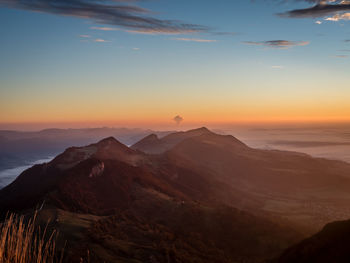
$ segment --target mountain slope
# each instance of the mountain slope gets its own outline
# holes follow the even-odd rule
[[[196,172],[208,178],[215,178],[216,183],[223,183],[232,191],[224,192],[218,189],[218,194],[222,193],[222,197],[231,195],[227,200],[232,206],[249,211],[261,211],[285,218],[302,228],[309,233],[319,230],[325,223],[336,220],[350,218],[350,212],[348,205],[350,198],[350,165],[344,162],[315,158],[304,154],[271,150],[252,149],[241,143],[235,137],[219,135],[212,133],[186,139],[181,142],[165,153],[167,157],[171,162]],[[240,194],[234,197],[234,193]]]
[[[82,255],[89,249],[94,262],[115,262],[133,260],[137,262],[147,262],[152,258],[158,262],[228,262],[236,261],[256,262],[276,255],[289,245],[302,237],[292,229],[265,218],[246,213],[229,206],[216,193],[217,188],[229,194],[230,190],[224,184],[216,182],[216,179],[189,169],[170,160],[167,155],[161,156],[147,155],[124,146],[111,137],[97,143],[84,147],[74,147],[68,149],[49,163],[35,166],[21,174],[13,183],[0,191],[0,205],[2,216],[10,209],[25,212],[36,206],[42,206],[41,213],[54,209],[71,213],[100,216],[88,226],[68,228],[69,222],[63,217],[55,218],[60,212],[52,212],[54,227],[58,228],[63,237],[80,236],[78,240],[69,240],[70,255]],[[74,234],[69,231],[84,231]]]
[[[98,160],[113,160],[117,162],[128,164],[134,167],[138,161],[142,162],[143,154],[137,153],[110,136],[97,143],[84,147],[73,147],[69,148],[50,162],[46,164],[36,165],[25,171],[12,183],[0,191],[0,206],[1,210],[10,209],[21,209],[33,206],[39,202],[43,201],[44,196],[57,187],[66,181],[70,181],[78,177],[82,173],[87,172],[87,176],[96,177],[94,170],[98,171],[98,166],[104,164]],[[88,172],[86,169],[90,169]]]
[[[72,213],[98,216],[98,220],[87,228],[83,235],[82,247],[74,242],[73,247],[77,254],[87,249],[93,252],[97,262],[115,262],[132,258],[135,262],[147,262],[154,258],[153,262],[194,262],[216,262],[249,262],[258,262],[278,255],[281,251],[301,238],[299,231],[311,232],[333,219],[349,217],[348,203],[350,199],[350,165],[342,162],[313,158],[307,155],[298,153],[252,149],[232,136],[218,135],[204,128],[172,134],[160,139],[154,136],[149,136],[137,145],[146,145],[150,155],[135,147],[130,148],[110,137],[85,147],[71,147],[47,164],[37,165],[24,172],[10,185],[0,191],[0,211],[3,215],[9,210],[26,211],[43,204],[44,209],[58,209]]]
[[[330,262],[345,263],[350,261],[350,252],[349,248],[350,238],[350,220],[345,221],[340,221],[327,224],[320,232],[292,247],[286,250],[280,257],[273,261],[273,263],[292,263],[296,262],[303,263],[326,263]]]
[[[146,145],[149,152],[156,153],[160,148],[165,152],[152,155],[141,152],[136,146],[129,148],[112,138],[108,138],[86,147],[74,147],[68,149],[48,164],[35,166],[25,172],[12,184],[0,192],[0,205],[5,208],[10,207],[26,207],[38,202],[42,196],[50,192],[51,187],[57,187],[58,181],[69,186],[71,178],[79,177],[80,171],[98,169],[98,165],[105,165],[106,175],[112,178],[117,170],[123,169],[135,175],[132,180],[142,181],[144,177],[161,185],[160,190],[172,197],[192,200],[213,205],[219,203],[235,207],[260,216],[265,215],[288,221],[301,230],[310,233],[317,231],[327,222],[350,218],[350,210],[348,206],[350,199],[350,165],[343,162],[310,157],[304,154],[280,151],[252,149],[232,136],[215,134],[204,127],[195,130],[170,134],[161,139],[151,135],[135,145]],[[26,199],[33,200],[32,204]]]

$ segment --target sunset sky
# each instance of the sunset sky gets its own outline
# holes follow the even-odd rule
[[[285,0],[233,0],[150,0],[146,1],[118,0],[0,0],[0,128],[7,128],[14,124],[32,124],[41,123],[49,126],[67,123],[80,123],[88,125],[117,125],[140,126],[170,124],[174,116],[179,115],[184,118],[184,123],[210,123],[304,121],[350,121],[350,1]]]

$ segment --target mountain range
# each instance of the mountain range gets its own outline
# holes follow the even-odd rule
[[[59,229],[61,242],[67,241],[69,246],[65,262],[76,262],[88,252],[92,262],[265,262],[272,259],[278,262],[301,262],[295,259],[300,253],[298,249],[309,240],[301,240],[322,229],[325,224],[332,221],[350,218],[349,202],[350,196],[350,163],[316,158],[301,153],[255,149],[249,147],[231,135],[219,135],[203,127],[185,132],[172,133],[162,136],[151,134],[129,147],[110,137],[84,147],[70,147],[48,163],[36,165],[25,171],[11,184],[0,191],[0,212],[3,217],[9,210],[27,214],[40,207],[38,221],[51,220],[50,227]],[[282,261],[291,258],[295,261]]]
[[[150,130],[142,129],[114,128],[103,127],[101,128],[67,129],[57,129],[55,128],[38,131],[22,131],[0,130],[0,171],[28,164],[28,163],[49,157],[55,156],[61,152],[66,148],[72,146],[81,146],[95,142],[109,136],[113,136],[123,143],[127,145],[133,144],[150,133],[155,133],[158,135],[163,136],[169,134],[169,132],[159,132]]]

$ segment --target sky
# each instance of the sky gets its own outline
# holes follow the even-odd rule
[[[350,116],[350,1],[344,0],[199,0],[69,0],[0,0],[0,128],[48,126],[152,126],[188,124],[279,122],[349,122]]]

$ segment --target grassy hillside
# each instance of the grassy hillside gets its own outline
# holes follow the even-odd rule
[[[57,263],[62,262],[62,255],[60,258],[56,253],[56,244],[57,232],[46,227],[42,228],[35,223],[36,217],[36,213],[32,218],[27,219],[23,216],[18,216],[14,214],[10,214],[3,222],[0,226],[0,263]]]

